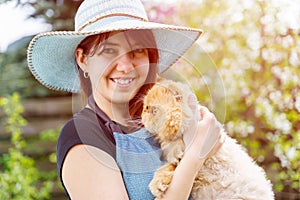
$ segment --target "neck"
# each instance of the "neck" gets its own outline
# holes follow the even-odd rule
[[[131,118],[129,112],[129,107],[128,103],[116,103],[109,101],[104,101],[100,99],[102,98],[95,98],[95,96],[94,95],[94,99],[99,108],[113,121],[114,121],[125,126],[129,125],[129,119]]]
[[[130,118],[128,103],[124,104],[116,104],[112,103],[108,110],[103,112],[107,112],[107,115],[114,121],[125,126],[128,125],[131,117]]]

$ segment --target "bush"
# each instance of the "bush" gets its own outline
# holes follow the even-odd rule
[[[26,146],[26,141],[22,138],[21,127],[25,126],[27,122],[21,115],[23,108],[20,102],[19,95],[15,94],[11,96],[0,98],[0,107],[2,107],[6,116],[2,122],[5,123],[5,130],[11,134],[11,141],[12,147],[8,149],[8,152],[0,157],[0,167],[2,170],[0,174],[0,200],[20,200],[43,199],[49,199],[53,184],[54,177],[55,179],[57,175],[40,171],[37,167],[34,159],[24,154],[23,151]]]

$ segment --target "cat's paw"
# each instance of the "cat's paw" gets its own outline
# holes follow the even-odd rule
[[[170,163],[178,165],[178,164],[182,158],[183,157],[183,153],[179,152],[178,152],[175,157],[169,158],[168,162],[170,162]]]
[[[164,194],[168,188],[171,182],[173,176],[174,170],[174,166],[170,164],[168,164],[163,166],[155,173],[153,178],[149,185],[149,188],[152,193],[155,197],[161,198]]]
[[[178,165],[184,154],[185,146],[183,141],[180,137],[180,139],[175,140],[171,142],[168,143],[170,144],[165,144],[162,146],[163,154],[164,158],[168,161],[167,162],[172,164],[176,167]]]

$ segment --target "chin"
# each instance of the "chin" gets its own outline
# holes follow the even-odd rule
[[[135,95],[127,94],[121,94],[119,95],[113,95],[111,101],[112,103],[123,104],[128,103],[134,96]]]

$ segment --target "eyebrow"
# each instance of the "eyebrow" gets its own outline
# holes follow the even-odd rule
[[[137,48],[143,47],[143,45],[141,43],[135,42],[132,44],[128,42],[128,43],[130,46],[130,47],[134,49]],[[106,41],[102,43],[103,46],[108,45],[116,46],[120,46],[120,44],[112,42]]]
[[[103,45],[110,45],[115,46],[119,46],[119,44],[111,42],[109,42],[105,41],[104,43],[103,41]]]

